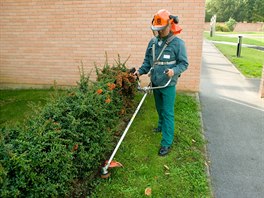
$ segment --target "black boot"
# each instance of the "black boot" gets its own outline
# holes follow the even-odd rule
[[[162,131],[160,128],[155,128],[154,127],[153,132],[158,133]]]
[[[170,147],[162,146],[159,151],[158,155],[160,156],[164,156],[168,154],[170,149]]]

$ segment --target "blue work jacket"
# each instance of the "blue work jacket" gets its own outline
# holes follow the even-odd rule
[[[173,69],[174,75],[169,85],[167,86],[175,86],[181,73],[187,69],[189,64],[188,61],[185,45],[184,41],[179,38],[175,36],[169,43],[167,47],[166,47],[161,55],[159,60],[157,62],[158,64],[153,65],[153,54],[152,50],[154,42],[155,46],[155,58],[157,59],[162,49],[165,44],[165,41],[173,34],[169,34],[167,37],[163,38],[155,37],[151,39],[146,50],[145,57],[142,65],[138,71],[141,75],[146,74],[150,71],[152,86],[163,86],[168,82],[169,78],[166,73],[165,74],[166,69]],[[172,64],[161,64],[165,62],[169,63],[175,62]]]

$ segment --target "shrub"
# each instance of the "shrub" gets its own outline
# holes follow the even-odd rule
[[[233,31],[235,27],[235,25],[238,23],[234,20],[236,19],[230,18],[228,19],[230,20],[225,23],[227,27],[228,27],[230,31]]]
[[[230,30],[225,24],[221,24],[217,23],[215,29],[216,27],[216,31],[226,32],[230,32]]]
[[[91,82],[87,76],[81,70],[81,77],[76,88],[69,89],[66,95],[53,99],[42,109],[34,108],[35,114],[29,118],[25,125],[19,125],[15,127],[1,129],[0,144],[0,197],[77,197],[87,194],[94,184],[94,179],[98,168],[106,158],[107,154],[113,149],[115,136],[121,118],[128,107],[132,107],[131,100],[135,91],[135,80],[127,71],[126,66],[119,62],[111,68],[107,63],[102,70],[97,68],[98,82]]]

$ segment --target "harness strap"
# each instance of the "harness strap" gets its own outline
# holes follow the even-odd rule
[[[158,60],[159,60],[165,49],[169,44],[175,37],[174,35],[173,35],[169,37],[166,41],[162,49],[157,58],[156,60],[155,55],[155,42],[153,42],[152,48],[153,62],[154,66]]]
[[[156,60],[155,59],[155,42],[153,42],[152,49],[153,64]]]
[[[163,52],[168,45],[169,44],[165,43],[158,57],[155,62],[158,61],[163,53]]]

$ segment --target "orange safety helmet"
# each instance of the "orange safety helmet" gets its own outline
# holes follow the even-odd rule
[[[177,25],[178,23],[178,17],[176,16],[172,16],[168,10],[162,9],[163,10],[159,10],[154,16],[153,21],[152,19],[152,24],[151,29],[154,31],[159,31],[165,29],[170,23],[171,25],[171,30],[173,33],[174,34],[179,34],[181,32],[182,28],[181,28]]]
[[[161,10],[159,10],[154,16],[153,21],[152,19],[152,24],[151,29],[154,31],[159,31],[165,29],[169,24],[170,17],[169,19],[170,14],[167,10],[163,9]]]

